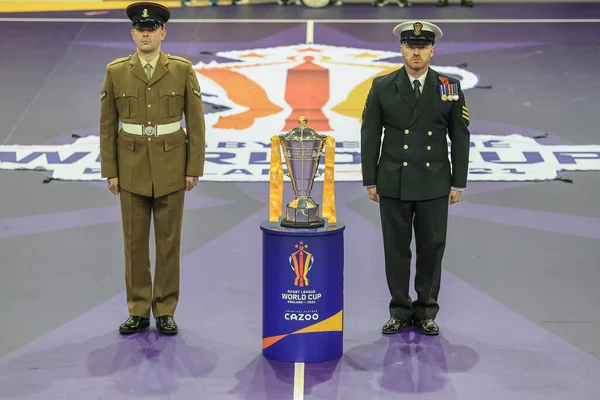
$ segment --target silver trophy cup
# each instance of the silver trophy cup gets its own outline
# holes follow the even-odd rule
[[[297,228],[312,228],[323,227],[325,223],[324,219],[319,217],[319,206],[310,196],[314,181],[317,176],[318,167],[327,136],[318,133],[306,125],[307,120],[304,116],[298,119],[300,125],[287,133],[280,135],[281,143],[288,171],[287,175],[290,177],[295,195],[295,199],[286,205],[286,217],[281,221],[282,226]]]

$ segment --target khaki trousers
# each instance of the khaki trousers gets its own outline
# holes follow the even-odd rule
[[[155,318],[168,315],[173,317],[179,298],[180,270],[180,248],[185,189],[157,198],[141,196],[121,189],[120,196],[124,239],[126,292],[129,314],[149,318],[151,309]],[[156,252],[156,260],[154,285],[151,274],[149,247],[151,215],[154,219],[154,225]]]

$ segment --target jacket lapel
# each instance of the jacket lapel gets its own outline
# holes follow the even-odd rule
[[[168,65],[169,61],[168,56],[161,52],[159,59],[156,65],[156,68],[151,78],[150,85],[152,85],[159,81],[168,71]]]
[[[141,80],[145,83],[149,83],[146,75],[142,68],[141,63],[139,59],[139,55],[136,53],[135,55],[131,57],[130,62],[131,70],[132,74]]]
[[[416,122],[416,121],[431,104],[436,92],[437,88],[436,74],[433,70],[429,69],[426,76],[425,83],[423,87],[423,91],[419,99],[413,112],[410,117],[408,122],[407,127],[409,127]]]
[[[395,83],[399,94],[404,100],[412,112],[414,110],[417,103],[417,100],[413,92],[408,76],[404,67],[403,67],[398,70],[398,77]]]

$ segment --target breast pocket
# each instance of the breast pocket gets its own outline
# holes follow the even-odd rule
[[[170,86],[172,87],[160,88],[159,90],[160,100],[160,104],[162,112],[162,116],[170,118],[176,117],[180,117],[184,110],[184,86]]]
[[[115,101],[118,112],[120,117],[125,118],[136,118],[138,115],[138,88],[128,88],[121,90],[115,90]]]

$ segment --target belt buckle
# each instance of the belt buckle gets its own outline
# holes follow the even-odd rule
[[[156,126],[143,126],[142,133],[143,136],[157,136],[157,131]]]

